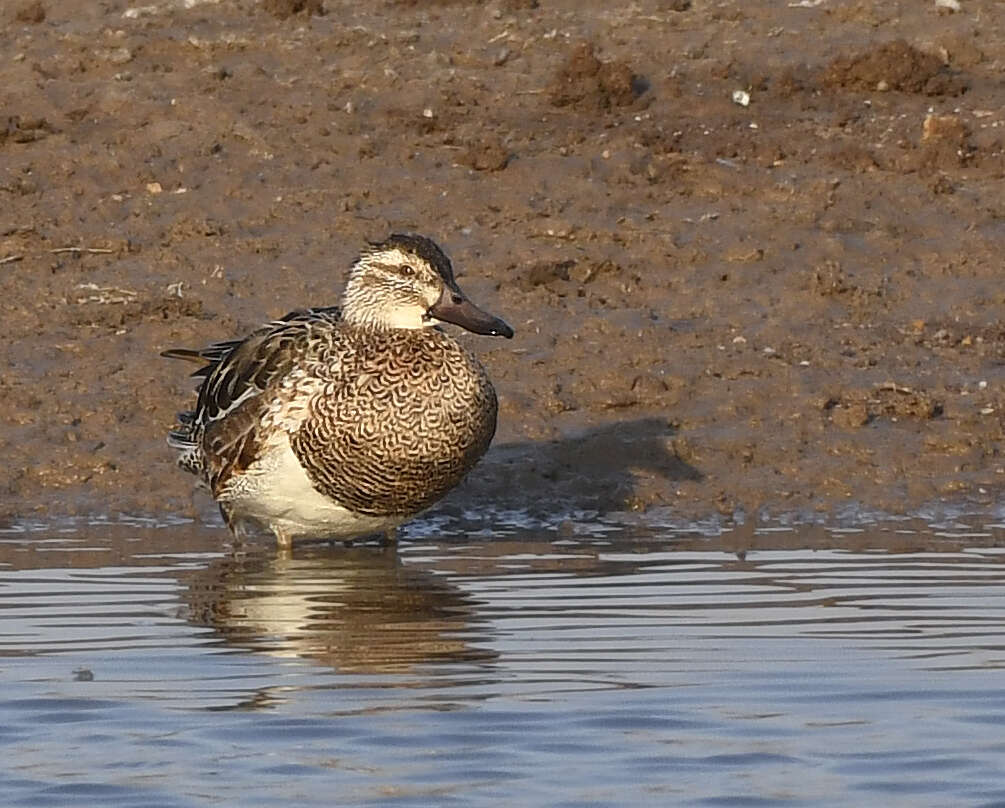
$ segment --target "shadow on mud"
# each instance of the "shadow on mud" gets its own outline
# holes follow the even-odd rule
[[[677,455],[672,443],[676,430],[662,418],[645,418],[606,425],[547,442],[519,442],[495,446],[458,491],[440,507],[446,510],[472,502],[490,502],[499,507],[520,509],[536,513],[578,509],[604,511],[623,510],[636,504],[647,479],[700,481],[705,475]]]

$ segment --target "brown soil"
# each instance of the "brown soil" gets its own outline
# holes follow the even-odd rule
[[[493,452],[443,507],[590,508],[669,506],[684,516],[748,509],[832,511],[851,500],[889,511],[910,510],[935,500],[1000,503],[1005,477],[1004,89],[998,55],[1005,19],[964,0],[962,14],[943,13],[931,3],[643,2],[619,5],[565,1],[426,2],[66,1],[19,3],[0,11],[0,82],[5,89],[0,134],[0,303],[8,348],[0,373],[0,499],[7,515],[134,512],[208,514],[209,502],[174,465],[163,436],[192,393],[184,366],[158,359],[161,349],[226,339],[295,307],[336,302],[348,264],[364,241],[405,229],[431,235],[451,253],[471,298],[508,319],[518,332],[513,342],[466,336],[495,378],[501,399],[500,431]]]

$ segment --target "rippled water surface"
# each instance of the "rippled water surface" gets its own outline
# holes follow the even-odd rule
[[[928,526],[905,522],[852,530],[749,526],[726,532],[591,523],[586,519],[549,529],[458,535],[419,525],[399,550],[314,546],[283,559],[264,543],[236,555],[223,545],[224,531],[191,526],[99,525],[0,532],[0,794],[4,805],[210,806],[343,805],[487,806],[744,805],[1003,805],[1005,794],[1005,526],[975,521]]]

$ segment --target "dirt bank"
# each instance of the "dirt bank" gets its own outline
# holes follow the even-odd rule
[[[208,513],[207,500],[172,463],[163,435],[191,392],[184,368],[156,357],[166,347],[219,341],[302,304],[332,304],[361,242],[404,229],[430,234],[451,253],[470,296],[517,327],[514,341],[470,338],[498,383],[502,418],[496,448],[446,508],[489,502],[526,508],[672,506],[684,515],[758,508],[831,510],[850,501],[899,512],[937,499],[1001,502],[1005,421],[1005,198],[1002,194],[1005,91],[1000,76],[1005,17],[972,0],[952,14],[925,3],[640,2],[612,11],[608,3],[506,0],[491,3],[187,0],[40,2],[3,7],[0,142],[0,301],[7,345],[0,373],[0,498],[6,515],[91,512]]]

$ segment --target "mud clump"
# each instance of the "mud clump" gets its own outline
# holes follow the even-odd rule
[[[559,283],[568,281],[570,277],[570,269],[575,266],[575,262],[570,260],[565,261],[536,263],[527,268],[522,275],[518,276],[517,285],[522,291],[532,291],[541,286],[552,288]]]
[[[815,268],[812,277],[813,290],[822,297],[840,298],[852,303],[863,304],[885,297],[887,282],[885,278],[873,279],[868,282],[864,282],[845,270],[839,263],[831,261],[823,263]]]
[[[17,22],[33,24],[43,23],[46,18],[46,12],[42,3],[37,0],[20,5],[16,10],[14,16]]]
[[[530,292],[542,287],[563,297],[573,291],[580,293],[584,287],[605,276],[620,277],[625,275],[624,268],[608,260],[598,262],[570,260],[535,262],[528,267],[517,277],[516,286],[523,291]]]
[[[482,139],[469,142],[465,156],[464,163],[477,171],[500,171],[506,168],[511,156],[500,138],[496,135],[488,135]]]
[[[943,170],[960,167],[976,152],[970,141],[971,133],[970,128],[956,115],[939,115],[929,114],[924,121],[918,158],[918,169]]]
[[[0,147],[8,140],[15,143],[28,143],[43,139],[47,136],[58,131],[44,118],[23,117],[14,115],[7,118],[6,123],[0,123]]]
[[[966,92],[967,86],[960,76],[949,70],[938,57],[922,52],[901,38],[864,53],[838,57],[824,70],[822,84],[830,88],[881,91],[893,90],[910,93],[919,93],[930,96],[948,95],[955,96]]]
[[[566,63],[558,70],[550,87],[550,101],[556,107],[570,107],[584,111],[606,111],[616,107],[631,106],[647,87],[645,79],[635,74],[627,64],[618,61],[602,62],[596,57],[594,45],[588,42],[582,42],[574,47]]]
[[[295,15],[302,14],[308,16],[321,16],[325,13],[322,0],[264,0],[263,5],[264,10],[278,19],[283,20]]]
[[[824,410],[830,413],[831,420],[835,425],[850,429],[865,426],[880,418],[887,418],[893,421],[907,419],[928,420],[937,418],[944,413],[944,405],[927,392],[896,386],[891,384],[882,386],[870,391],[852,391],[838,398],[829,398],[824,405]]]

